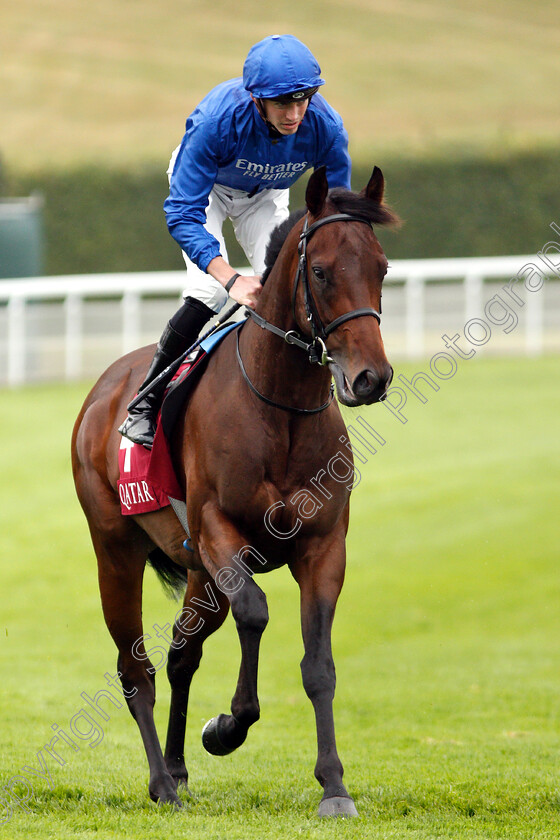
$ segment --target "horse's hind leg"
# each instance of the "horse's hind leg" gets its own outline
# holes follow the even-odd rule
[[[155,699],[155,674],[144,648],[141,612],[143,574],[147,555],[145,537],[133,526],[125,539],[98,535],[92,530],[92,537],[98,560],[100,590],[104,615],[109,630],[118,648],[118,669],[125,697],[130,711],[139,726],[149,765],[149,794],[153,801],[181,804],[176,792],[176,784],[166,767],[156,731],[153,715]]]
[[[171,686],[171,698],[168,731],[164,756],[168,771],[178,783],[188,786],[188,776],[184,756],[185,735],[188,701],[191,682],[201,660],[204,640],[221,626],[229,610],[229,603],[226,597],[213,583],[211,577],[202,569],[201,571],[189,571],[187,588],[182,609],[176,620],[173,633],[173,640],[169,652],[167,667],[168,676]]]
[[[230,715],[222,714],[208,722],[203,731],[203,745],[211,754],[224,755],[236,749],[245,741],[249,727],[260,718],[260,710],[257,691],[257,679],[260,639],[268,621],[268,609],[265,595],[240,562],[243,555],[247,561],[251,550],[243,544],[241,536],[228,519],[215,508],[209,506],[205,509],[199,540],[200,554],[206,568],[227,595],[236,624],[241,647],[241,663],[236,691],[232,700]]]

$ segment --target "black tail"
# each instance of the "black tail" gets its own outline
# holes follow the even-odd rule
[[[148,557],[148,564],[152,566],[158,577],[167,596],[175,600],[182,599],[187,583],[188,577],[188,570],[176,563],[159,548],[155,548],[150,553]]]

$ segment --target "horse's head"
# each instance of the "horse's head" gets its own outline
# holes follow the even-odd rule
[[[382,284],[387,268],[387,259],[370,225],[396,223],[399,219],[383,204],[384,182],[381,170],[375,166],[368,184],[360,194],[341,189],[329,191],[324,167],[316,170],[309,180],[306,193],[307,217],[300,242],[300,271],[295,308],[296,321],[305,332],[318,336],[318,346],[326,347],[330,368],[336,382],[338,398],[344,405],[355,406],[372,403],[381,400],[391,382],[393,371],[386,357],[380,330],[381,296]]]

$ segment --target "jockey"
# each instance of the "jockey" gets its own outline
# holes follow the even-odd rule
[[[263,272],[266,247],[271,231],[288,216],[289,187],[308,169],[325,165],[329,186],[350,188],[350,163],[347,134],[340,117],[317,91],[324,83],[317,60],[302,42],[290,35],[272,35],[253,45],[244,63],[243,76],[219,84],[200,103],[186,121],[186,132],[180,145],[173,153],[168,171],[170,191],[164,206],[169,231],[181,247],[187,268],[183,305],[172,317],[163,332],[141,390],[195,342],[204,324],[224,307],[229,295],[238,303],[254,308],[261,289],[260,276]],[[151,448],[161,399],[159,394],[148,394],[131,412],[119,430],[128,439]],[[251,265],[254,275],[238,275],[229,264],[222,232],[223,222],[230,217],[235,234]]]

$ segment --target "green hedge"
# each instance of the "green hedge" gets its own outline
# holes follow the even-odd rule
[[[379,231],[379,237],[390,258],[517,254],[534,252],[548,239],[550,221],[560,222],[560,208],[558,199],[559,171],[559,149],[544,150],[528,153],[507,154],[498,159],[491,156],[433,160],[388,159],[371,161],[382,167],[387,183],[387,199],[406,222],[399,232]],[[183,267],[179,249],[167,232],[162,206],[168,190],[163,162],[161,168],[147,165],[127,171],[90,166],[64,171],[49,171],[20,174],[13,171],[4,173],[3,192],[12,195],[25,195],[37,190],[45,197],[46,273],[51,274],[173,269]],[[354,164],[353,187],[359,189],[366,183],[372,167]],[[232,263],[242,264],[246,261],[228,229],[226,233]],[[292,190],[292,207],[302,204],[305,183],[300,183]]]

